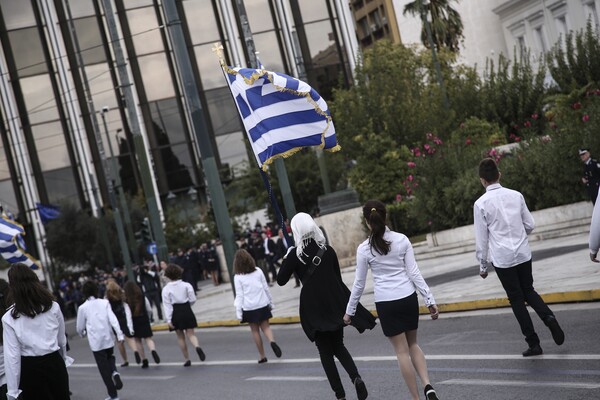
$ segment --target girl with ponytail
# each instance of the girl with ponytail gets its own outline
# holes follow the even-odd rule
[[[418,400],[419,396],[415,372],[419,375],[427,400],[440,400],[430,383],[424,354],[417,342],[417,332],[419,317],[419,307],[416,291],[418,291],[429,310],[432,319],[437,319],[439,314],[434,298],[417,265],[411,243],[404,234],[392,231],[386,225],[386,208],[382,202],[375,200],[368,200],[363,207],[363,216],[370,231],[369,238],[358,246],[356,260],[357,264],[355,279],[344,318],[346,325],[351,323],[364,289],[368,268],[371,268],[374,284],[374,299],[383,332],[394,347],[401,373],[413,399]]]

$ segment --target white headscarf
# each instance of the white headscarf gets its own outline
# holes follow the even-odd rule
[[[291,226],[296,248],[295,250],[298,259],[302,261],[301,256],[303,254],[307,255],[303,251],[312,238],[320,247],[326,246],[326,240],[324,235],[320,228],[316,224],[312,217],[309,214],[300,212],[294,216],[291,221]]]

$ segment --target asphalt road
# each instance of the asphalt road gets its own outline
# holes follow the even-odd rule
[[[600,345],[597,339],[600,322],[600,303],[558,305],[552,306],[566,333],[566,343],[559,347],[554,344],[548,331],[537,317],[533,316],[545,353],[542,357],[524,359],[520,354],[526,347],[512,313],[507,309],[442,315],[438,321],[422,319],[419,331],[420,343],[427,356],[431,380],[442,399],[548,399],[600,399]],[[150,368],[143,370],[134,363],[130,352],[130,367],[120,369],[125,386],[120,393],[120,400],[175,399],[179,400],[206,399],[230,400],[311,399],[334,399],[319,362],[316,347],[306,339],[299,325],[273,326],[277,341],[283,349],[283,358],[277,359],[268,352],[269,363],[257,365],[258,355],[247,327],[202,329],[196,332],[207,357],[204,363],[194,358],[191,368],[185,368],[173,333],[157,333],[155,338],[162,361],[158,366],[151,362]],[[378,327],[360,336],[353,328],[346,328],[346,343],[369,389],[369,399],[409,399],[409,395],[401,378],[391,346]],[[107,396],[86,339],[72,337],[70,355],[77,361],[69,369],[73,400],[101,400]],[[346,386],[348,400],[357,398],[341,366],[340,371]],[[73,332],[72,320],[66,330]],[[118,365],[122,361],[117,354]]]

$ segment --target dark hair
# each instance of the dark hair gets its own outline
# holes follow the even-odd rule
[[[233,263],[234,273],[237,274],[246,274],[254,272],[256,268],[256,265],[254,259],[249,252],[243,249],[238,249],[235,254]]]
[[[22,315],[32,318],[51,309],[54,298],[50,291],[41,283],[33,270],[23,263],[17,263],[12,265],[8,272],[9,284],[9,303],[15,303],[10,315],[15,319]]]
[[[386,212],[385,204],[377,200],[368,200],[363,207],[363,215],[370,227],[371,231],[369,238],[369,243],[372,251],[374,248],[379,254],[386,255],[390,250],[390,243],[383,238],[386,228],[385,222],[387,213]]]
[[[491,158],[486,158],[481,160],[479,164],[479,177],[484,179],[486,182],[491,183],[498,181],[500,175],[497,164],[495,160]]]
[[[5,280],[0,278],[0,314],[2,314],[3,315],[6,311],[8,303],[9,304],[7,300],[9,288],[8,282]],[[3,334],[3,328],[1,322],[0,325],[0,346],[3,342],[2,336]]]
[[[173,281],[181,279],[183,271],[181,267],[176,264],[172,263],[171,263],[165,268],[164,273],[164,275],[169,279]]]
[[[140,287],[136,283],[132,281],[127,281],[124,286],[126,301],[130,307],[132,312],[132,316],[138,316],[143,315],[144,310],[145,306],[144,301],[144,297]]]
[[[84,283],[82,287],[82,291],[84,298],[95,297],[99,296],[98,295],[98,286],[94,281],[90,280],[89,280]]]

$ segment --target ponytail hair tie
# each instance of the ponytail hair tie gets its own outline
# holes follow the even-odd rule
[[[372,208],[371,211],[372,212],[376,212],[377,211],[376,208]]]

